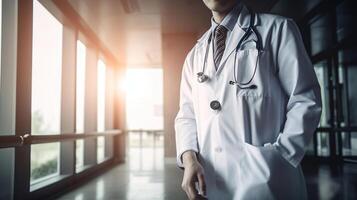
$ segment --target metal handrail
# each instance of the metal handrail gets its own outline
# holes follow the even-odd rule
[[[164,135],[164,130],[160,129],[129,129],[124,132],[133,134],[131,133],[139,134],[139,147],[142,148],[143,146],[143,134],[145,133],[153,136],[153,146],[152,146],[155,150],[156,146],[156,138]]]
[[[73,140],[84,139],[94,137],[103,137],[107,136],[112,137],[122,134],[122,130],[107,130],[109,131],[99,132],[79,133],[63,133],[56,135],[32,135],[28,134],[22,135],[16,135],[0,136],[0,148],[4,148],[17,147],[24,145],[38,144],[43,143],[47,143],[64,141]]]
[[[164,132],[164,130],[160,129],[129,129],[124,132],[130,133],[128,132],[137,133],[145,132],[150,133],[158,133],[163,134]]]

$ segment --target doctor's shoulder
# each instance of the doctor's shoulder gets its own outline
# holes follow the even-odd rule
[[[285,17],[280,15],[268,13],[258,13],[258,21],[259,25],[263,27],[267,27],[274,28],[274,27],[278,28],[285,24],[286,23],[295,23],[293,19],[288,17]]]
[[[295,38],[301,37],[300,31],[295,21],[291,18],[286,17],[274,14],[266,13],[259,13],[258,16],[258,24],[257,28],[259,33],[262,35],[266,36],[264,39],[268,41],[266,44],[270,44],[272,48],[271,50],[277,50],[277,46],[279,46],[281,42],[282,39],[287,35],[293,36]],[[294,38],[289,38],[292,39]]]
[[[196,61],[198,60],[194,58],[197,57],[197,53],[198,51],[202,46],[204,42],[204,41],[209,34],[209,30],[208,30],[200,37],[199,38],[193,46],[189,51],[186,56],[184,63],[183,68],[191,68],[188,70],[193,72],[197,70],[194,70],[193,68],[195,65],[195,59]]]
[[[184,69],[185,68],[190,68],[185,70],[193,71],[192,66],[193,68],[194,62],[194,56],[195,58],[194,54],[195,56],[196,46],[198,44],[195,44],[188,52],[186,55],[183,66],[183,71]]]
[[[297,25],[295,21],[291,18],[278,15],[274,14],[266,13],[259,13],[258,16],[259,24],[261,28],[261,31],[270,31],[270,34],[273,36],[278,34],[285,28],[292,29],[296,29]]]

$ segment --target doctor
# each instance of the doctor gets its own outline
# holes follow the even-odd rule
[[[304,155],[304,149],[308,145],[319,122],[321,111],[321,103],[320,88],[312,65],[306,52],[297,25],[290,19],[274,15],[253,13],[238,0],[203,0],[204,4],[212,11],[211,27],[197,42],[186,58],[183,68],[180,92],[180,108],[175,120],[177,155],[177,163],[184,171],[182,186],[189,199],[201,199],[205,197],[212,200],[249,199],[265,200],[270,199],[307,199],[303,174],[299,164]]]

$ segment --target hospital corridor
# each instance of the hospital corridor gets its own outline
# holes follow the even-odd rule
[[[0,200],[183,200],[190,199],[233,200],[270,199],[357,200],[357,0],[43,0],[0,0]]]

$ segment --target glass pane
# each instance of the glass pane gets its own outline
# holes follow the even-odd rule
[[[121,88],[125,90],[126,94],[126,112],[127,126],[129,130],[127,139],[128,155],[130,168],[134,170],[162,170],[163,166],[163,158],[164,154],[163,145],[163,137],[162,133],[163,125],[163,74],[162,68],[129,68],[126,73],[125,82],[121,84]],[[140,131],[141,128],[144,131]]]
[[[329,133],[325,132],[318,132],[317,139],[317,155],[320,156],[329,156],[330,152],[329,143]]]
[[[105,108],[106,106],[105,114],[106,118],[105,119],[105,129],[108,130],[113,129],[113,121],[115,110],[114,111],[115,92],[116,92],[115,87],[116,80],[114,76],[114,70],[111,68],[107,68],[106,73],[106,103]]]
[[[3,25],[2,20],[2,0],[0,1],[0,89],[1,87],[1,76],[2,72],[1,74],[2,70],[1,69],[2,69],[1,64],[2,66],[1,62],[2,52],[1,54],[2,50],[2,23]]]
[[[58,142],[56,143],[40,144],[32,145],[31,148],[31,184],[37,183],[43,180],[59,175],[59,165],[60,159],[59,161],[60,153],[60,145]]]
[[[77,40],[77,57],[76,62],[77,60],[76,67],[76,133],[84,133],[84,117],[85,111],[84,113],[85,101],[85,88],[86,66],[86,47],[81,41]],[[76,172],[78,172],[82,170],[84,165],[84,140],[76,140]]]
[[[98,132],[102,132],[105,131],[105,111],[106,83],[106,67],[105,63],[101,60],[99,60],[97,66],[97,71],[98,75],[97,80],[97,87],[98,91],[97,96],[97,130]]]
[[[341,85],[342,100],[342,104],[343,108],[342,113],[341,127],[353,127],[357,126],[357,94],[356,90],[357,82],[356,78],[357,74],[357,60],[356,56],[357,51],[354,47],[350,49],[346,49],[339,51],[339,81]],[[341,132],[342,154],[346,156],[355,155],[357,154],[356,137],[357,139],[356,133],[352,132]]]
[[[355,10],[356,4],[355,6],[355,1],[346,0],[341,2],[336,8],[337,33],[337,37],[338,41],[340,41],[345,38],[352,34],[355,29],[355,24],[356,14]]]
[[[348,68],[348,94],[349,110],[348,108],[350,124],[352,126],[357,126],[357,89],[356,91],[357,83],[357,78],[356,80],[357,74],[357,63],[356,65],[350,66]]]
[[[128,129],[148,129],[163,130],[163,94],[162,90],[163,86],[163,82],[162,69],[142,69],[138,68],[136,69],[129,69],[126,74],[126,80],[122,87],[126,92],[126,101],[127,123]]]
[[[356,156],[357,156],[357,132],[352,132],[350,136],[351,138],[350,143],[351,141],[351,146],[350,144],[351,148],[349,150],[349,155]]]
[[[84,44],[80,41],[78,39],[77,44],[77,56],[76,77],[76,132],[79,133],[83,133],[84,131],[84,118],[85,88],[85,77],[86,69],[85,71],[86,65],[86,60],[85,62],[86,56],[86,48]]]
[[[97,162],[99,163],[103,161],[104,161],[105,155],[105,138],[103,137],[98,137],[97,140]]]
[[[321,127],[325,127],[330,126],[329,123],[330,116],[329,107],[329,100],[328,81],[327,66],[325,62],[323,62],[316,64],[314,67],[321,89],[322,103],[322,112],[319,126]]]
[[[62,24],[47,11],[39,2],[35,0],[33,7],[33,35],[32,86],[32,134],[56,134],[60,133],[60,121],[61,99],[61,82],[62,48],[62,36],[63,28]]]
[[[357,156],[357,132],[343,132],[341,133],[342,145],[342,155],[345,156]]]
[[[14,164],[14,148],[7,148],[5,149],[0,149],[0,176],[0,187],[1,185],[0,194],[0,199],[12,199],[13,190]]]
[[[97,69],[97,87],[98,91],[97,98],[97,132],[101,132],[105,131],[105,110],[106,90],[106,67],[105,63],[101,60],[98,60]],[[103,137],[98,137],[97,140],[97,161],[98,163],[103,161],[105,157],[105,138]]]
[[[76,172],[78,172],[83,168],[84,164],[84,140],[82,139],[80,140],[76,140]]]
[[[5,1],[1,0],[0,3],[0,135],[15,135],[15,127],[16,97],[16,67],[17,62],[16,51],[17,45],[16,41],[17,39],[16,35],[17,25],[17,1]]]
[[[331,25],[333,20],[333,16],[329,14],[328,14],[321,16],[314,20],[311,24],[310,30],[311,32],[310,37],[311,35],[311,51],[312,55],[315,55],[328,48],[332,45],[334,44],[333,41],[333,37],[332,32],[335,31],[333,26]]]

